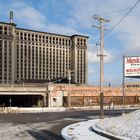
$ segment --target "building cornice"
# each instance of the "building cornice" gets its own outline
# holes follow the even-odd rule
[[[34,30],[30,29],[21,28],[17,28],[16,26],[18,26],[14,23],[12,23],[0,22],[0,24],[11,25],[12,25],[16,27],[16,28],[16,30],[20,30],[25,31],[33,32],[47,34],[57,36],[59,36],[63,37],[61,36],[66,37],[70,37],[68,38],[75,37],[79,37],[90,38],[87,36],[78,34],[70,35],[72,36],[60,34],[47,32]]]

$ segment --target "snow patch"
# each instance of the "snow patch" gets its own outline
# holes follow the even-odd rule
[[[132,112],[128,114],[117,117],[111,118],[106,118],[103,120],[97,123],[96,122],[96,126],[100,129],[112,134],[119,136],[120,136],[133,140],[139,140],[140,138],[140,110],[139,110]]]

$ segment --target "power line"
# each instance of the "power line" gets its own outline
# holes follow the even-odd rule
[[[137,5],[140,1],[140,0],[139,0],[131,7],[133,8],[129,9],[129,10],[116,24],[104,35],[107,35],[108,34],[116,28],[128,15]]]
[[[100,14],[104,16],[110,14],[115,14],[119,12],[119,13],[127,10],[130,9],[130,6],[126,8],[123,8],[115,10],[110,11],[103,13]]]
[[[140,0],[138,0],[129,10],[116,24],[106,33],[105,32],[105,37],[117,27],[128,15],[137,5],[140,1]],[[98,42],[97,44],[99,44],[99,39]]]

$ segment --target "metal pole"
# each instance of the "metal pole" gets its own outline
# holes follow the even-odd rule
[[[12,98],[11,100],[11,98],[9,99],[10,107],[11,107]]]
[[[125,84],[125,78],[124,74],[125,68],[125,63],[124,65],[125,61],[124,63],[125,59],[125,55],[123,55],[123,81],[122,85],[123,93],[123,108],[122,112],[124,115],[125,111],[125,90],[124,92]]]

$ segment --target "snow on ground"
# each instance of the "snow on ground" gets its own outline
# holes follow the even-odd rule
[[[42,130],[49,129],[54,126],[44,122],[40,123],[30,124],[16,124],[4,122],[3,123],[0,119],[0,140],[37,140],[37,139],[39,140],[47,138],[50,139],[48,135],[43,132],[42,131]]]
[[[132,140],[140,140],[140,110],[139,110],[132,112],[128,114],[123,115],[118,117],[110,118],[106,118],[103,120],[97,123],[96,126],[100,129],[106,131],[115,135],[122,136],[128,138]]]
[[[63,129],[61,132],[62,135],[65,140],[108,140],[108,139],[97,134],[93,132],[91,126],[97,122],[98,121],[100,120],[88,120],[90,121],[81,122],[70,125],[64,128]]]
[[[137,111],[118,117],[110,118],[106,118],[100,121],[96,119],[96,120],[85,121],[81,122],[74,124],[68,126],[62,129],[61,133],[66,140],[106,140],[108,139],[97,134],[92,131],[92,126],[96,126],[97,127],[101,130],[106,133],[106,132],[112,134],[128,138],[132,140],[140,140],[140,110],[137,110]],[[41,129],[45,129],[50,126],[48,126],[48,124],[43,123],[33,124],[24,124],[16,125],[9,123],[4,123],[1,119],[0,121],[0,140],[35,140],[35,139],[32,135],[33,131],[35,134],[36,132],[42,134],[40,131]],[[44,110],[45,109],[41,110],[44,111]]]
[[[32,137],[31,137],[27,130],[29,130],[29,128],[24,125],[15,125],[11,123],[0,123],[0,139],[3,140],[20,140],[18,139],[23,140],[36,140]]]
[[[128,140],[140,140],[140,108],[139,110],[117,117],[110,118],[106,118],[102,120],[97,119],[93,120],[76,123],[68,126],[64,128],[63,129],[61,132],[62,136],[67,140],[94,140],[92,139],[101,140],[107,140],[107,138],[101,136],[92,131],[92,128],[98,132],[104,133],[104,134],[119,138],[119,139]]]

